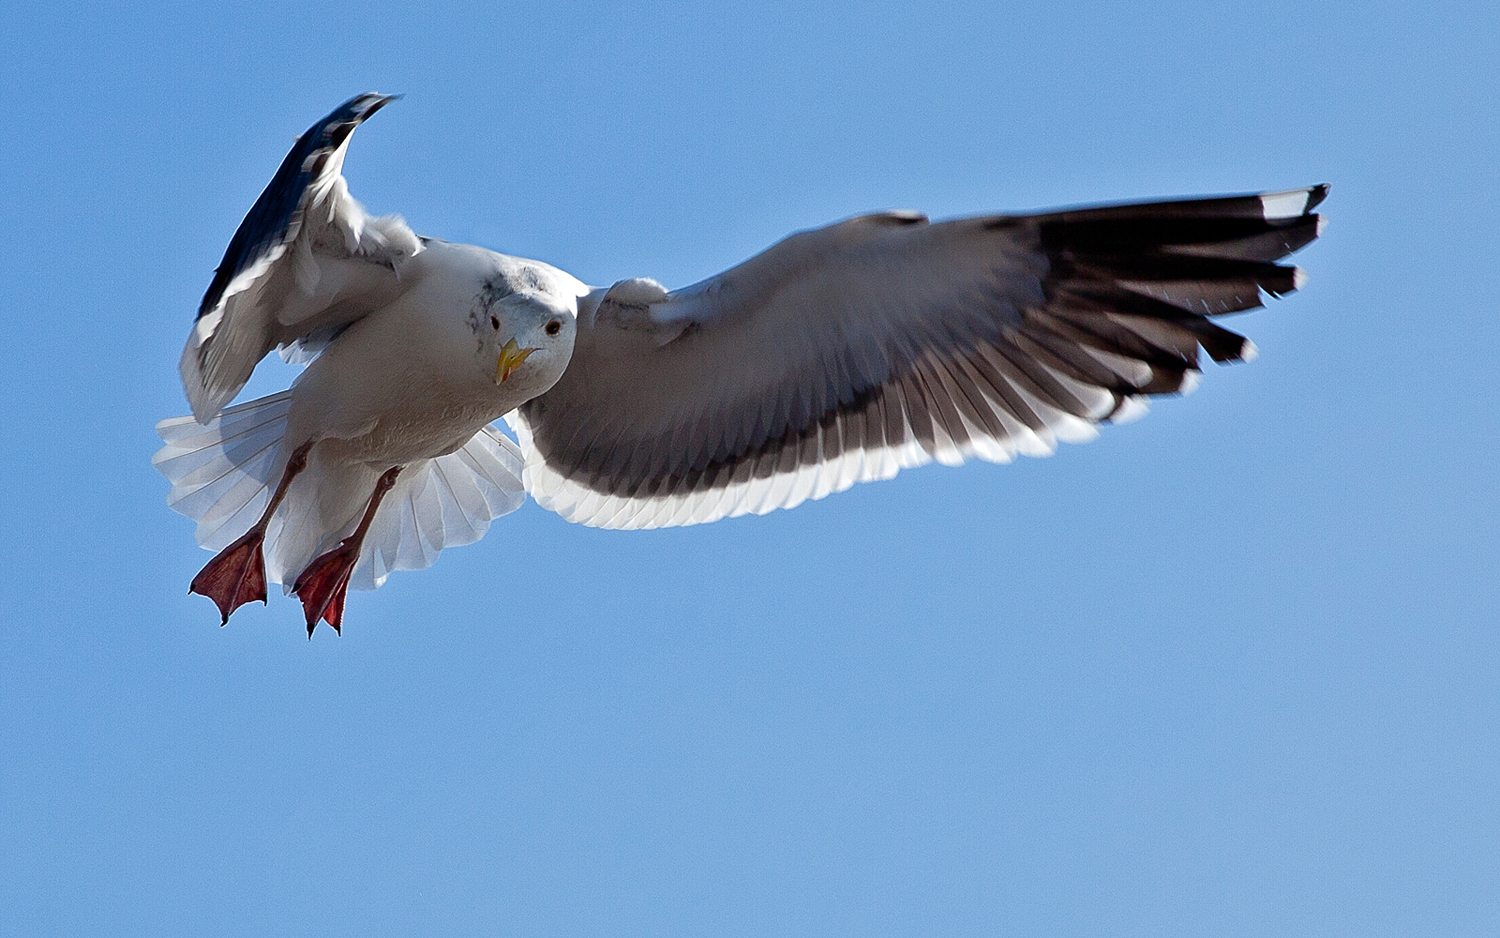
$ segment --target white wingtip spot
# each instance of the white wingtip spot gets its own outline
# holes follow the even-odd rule
[[[1308,277],[1304,270],[1299,267],[1295,267],[1293,273],[1293,290],[1301,290],[1307,281]]]
[[[1299,217],[1305,213],[1311,194],[1310,190],[1302,189],[1285,192],[1262,194],[1263,218],[1267,220],[1275,220]]]
[[[1320,215],[1316,227],[1316,236],[1321,237],[1326,229],[1328,221],[1327,216]]]
[[[1149,412],[1149,406],[1142,396],[1130,396],[1125,398],[1109,420],[1116,425],[1121,425],[1133,422],[1142,418]]]
[[[1201,382],[1203,374],[1199,371],[1190,369],[1184,372],[1183,379],[1178,390],[1179,394],[1185,396],[1197,389]]]
[[[1245,339],[1240,352],[1240,361],[1248,363],[1255,361],[1259,355],[1258,347],[1249,339]]]

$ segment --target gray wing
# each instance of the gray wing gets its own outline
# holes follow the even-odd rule
[[[197,420],[207,422],[242,388],[258,362],[274,347],[282,346],[290,357],[309,358],[343,327],[393,300],[402,289],[398,275],[403,264],[421,250],[420,242],[398,216],[371,218],[349,194],[341,170],[352,130],[394,97],[365,93],[349,100],[301,135],[236,232],[203,299],[179,365],[187,396]]]
[[[1053,452],[1057,441],[1083,441],[1096,435],[1095,424],[1140,414],[1144,396],[1187,391],[1197,379],[1199,349],[1221,363],[1249,357],[1252,343],[1214,323],[1213,316],[1254,308],[1299,286],[1300,271],[1273,263],[1316,238],[1321,219],[1310,212],[1327,194],[1323,186],[1293,192],[929,222],[921,216],[896,213],[866,216],[793,236],[734,269],[673,294],[646,280],[626,281],[592,295],[593,317],[583,310],[573,359],[555,388],[523,406],[512,418],[526,456],[525,483],[538,502],[574,522],[621,529],[691,524],[790,506],[931,461],[954,464],[971,457],[997,462]]]

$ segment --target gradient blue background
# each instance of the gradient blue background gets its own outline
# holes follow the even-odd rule
[[[0,935],[860,935],[1492,935],[1500,933],[1500,630],[1497,626],[1497,277],[1500,21],[1494,3],[1020,3],[820,5],[341,4],[19,5],[0,13],[0,304],[8,347],[0,403]],[[939,216],[1121,199],[1333,184],[1326,237],[1298,257],[1312,277],[1303,293],[1233,321],[1262,347],[1255,364],[1209,370],[1198,393],[1046,460],[916,471],[790,511],[685,530],[612,534],[568,525],[531,504],[428,570],[351,597],[345,632],[306,639],[297,604],[276,595],[220,630],[211,603],[184,590],[205,559],[150,466],[156,420],[185,411],[175,363],[198,301],[229,237],[297,134],[344,98],[367,89],[407,94],[357,133],[346,171],[356,197],[426,233],[547,260],[597,284],[642,274],[679,286],[727,267],[792,231],[874,208],[913,207]],[[279,390],[294,372],[278,364],[257,375],[251,393]]]

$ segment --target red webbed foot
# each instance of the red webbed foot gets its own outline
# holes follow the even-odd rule
[[[263,529],[254,528],[221,551],[195,576],[190,586],[190,593],[198,593],[213,600],[221,612],[223,626],[238,607],[253,601],[267,602],[267,590],[264,562],[262,554]]]
[[[358,560],[363,542],[381,502],[394,485],[401,470],[399,466],[387,470],[379,479],[361,521],[352,534],[333,549],[314,559],[297,578],[293,585],[293,592],[302,600],[310,639],[320,618],[329,623],[341,635],[341,622],[349,581]]]
[[[358,559],[359,545],[347,539],[339,546],[314,559],[295,580],[293,591],[303,603],[310,638],[320,617],[341,634],[341,622],[350,578]]]

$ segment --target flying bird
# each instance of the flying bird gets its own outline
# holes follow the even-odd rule
[[[395,98],[371,93],[346,101],[300,137],[237,230],[203,298],[179,364],[192,416],[163,420],[154,465],[171,481],[170,507],[196,521],[198,543],[217,554],[192,581],[191,590],[213,599],[223,619],[279,582],[302,602],[309,637],[321,620],[340,630],[348,587],[375,589],[395,570],[426,568],[444,548],[477,541],[494,519],[518,508],[527,496],[570,521],[614,529],[690,525],[796,505],[919,465],[1045,455],[1143,411],[1145,397],[1189,391],[1199,377],[1199,351],[1220,363],[1249,359],[1255,347],[1215,321],[1299,288],[1301,271],[1274,263],[1318,237],[1326,185],[1274,193],[962,218],[935,222],[915,212],[881,212],[794,234],[731,270],[678,290],[638,277],[595,288],[548,264],[415,234],[399,216],[371,217],[349,193],[341,168],[354,129]],[[306,366],[289,390],[227,408],[261,359],[273,350]],[[516,441],[491,425],[504,417]]]

